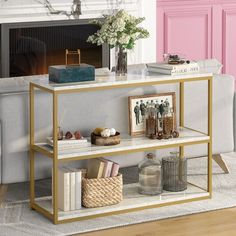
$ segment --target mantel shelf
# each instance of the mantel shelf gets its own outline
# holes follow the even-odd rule
[[[155,149],[162,148],[172,147],[182,145],[188,145],[200,143],[205,143],[209,141],[210,137],[199,132],[185,127],[180,127],[179,130],[180,134],[179,138],[156,140],[149,139],[145,137],[131,137],[127,135],[122,137],[121,143],[117,145],[113,146],[102,146],[90,145],[87,147],[83,147],[79,149],[68,150],[64,151],[60,151],[58,154],[58,159],[63,161],[64,160],[86,159],[89,158],[119,154],[133,152],[137,152]],[[48,145],[39,143],[34,146],[34,150],[44,152],[48,152],[48,155],[52,157],[53,149]],[[40,150],[36,148],[39,146]]]

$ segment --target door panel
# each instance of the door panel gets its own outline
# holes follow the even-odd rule
[[[211,9],[209,8],[199,9],[191,7],[193,8],[189,8],[178,10],[172,11],[168,11],[164,13],[164,53],[174,53],[181,54],[185,55],[187,59],[203,59],[210,58],[212,54],[211,39],[211,33],[212,29],[211,22]]]

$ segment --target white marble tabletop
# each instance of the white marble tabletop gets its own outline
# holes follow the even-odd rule
[[[42,85],[47,87],[53,90],[60,90],[69,87],[70,89],[83,87],[100,86],[116,84],[122,84],[152,81],[165,80],[169,79],[174,80],[181,78],[185,78],[186,80],[191,77],[193,78],[208,76],[212,76],[212,73],[208,73],[204,71],[198,74],[187,75],[175,76],[171,76],[160,74],[154,73],[150,74],[146,71],[144,63],[139,65],[132,65],[128,67],[128,75],[124,77],[116,77],[114,73],[110,73],[110,74],[106,72],[104,76],[102,73],[97,73],[97,69],[96,72],[97,76],[95,81],[90,82],[86,82],[65,84],[61,84],[49,83],[48,76],[47,74],[43,75],[25,76],[20,77],[2,78],[0,80],[0,94],[5,94],[19,92],[27,92],[29,89],[29,82],[33,82],[35,84]]]
[[[41,79],[30,81],[35,85],[39,85],[43,87],[52,91],[56,91],[69,90],[80,89],[101,88],[110,88],[110,86],[119,87],[134,86],[138,86],[142,84],[148,83],[152,83],[166,81],[173,81],[173,83],[178,80],[183,79],[187,81],[193,78],[209,77],[213,75],[210,73],[199,73],[184,75],[173,76],[160,74],[156,73],[150,73],[145,69],[141,69],[137,68],[136,70],[132,68],[125,76],[116,76],[114,72],[112,72],[109,74],[96,76],[95,81],[82,82],[72,83],[60,84],[51,82],[47,79],[41,80]]]

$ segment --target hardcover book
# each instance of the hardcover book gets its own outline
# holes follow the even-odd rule
[[[176,75],[189,74],[198,73],[200,70],[198,63],[194,62],[189,63],[191,64],[186,64],[172,65],[165,63],[153,63],[147,64],[148,71],[151,72],[163,74],[170,75]]]
[[[102,178],[104,167],[104,162],[98,159],[90,159],[88,162],[88,167],[87,178]]]
[[[60,183],[58,186],[58,206],[61,210],[66,211],[70,211],[71,207],[70,206],[70,201],[71,201],[70,197],[70,193],[71,189],[70,184],[71,181],[70,172],[68,169],[64,168],[59,168],[58,171],[58,183]]]
[[[113,162],[113,164],[111,172],[111,177],[114,177],[118,175],[119,171],[119,167],[120,167],[118,163]]]
[[[84,169],[74,168],[70,168],[74,175],[75,184],[74,185],[74,189],[71,189],[71,196],[73,193],[73,196],[71,198],[72,204],[74,204],[74,209],[71,210],[75,210],[80,209],[82,204],[81,205],[82,198],[81,200],[82,195],[81,191],[82,187],[82,172],[84,172]]]
[[[104,162],[104,168],[102,176],[104,178],[110,177],[111,175],[112,168],[113,164],[113,162],[103,158],[99,159],[103,162]]]
[[[76,181],[75,183],[76,179],[75,180],[76,176],[76,173],[72,171],[70,173],[70,210],[72,211],[76,209],[75,204],[76,187]]]

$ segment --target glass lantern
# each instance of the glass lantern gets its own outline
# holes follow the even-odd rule
[[[163,179],[163,189],[167,191],[178,192],[178,191],[182,191],[187,189],[187,159],[183,157],[179,157],[179,153],[177,152],[172,152],[171,151],[170,156],[162,158]]]

